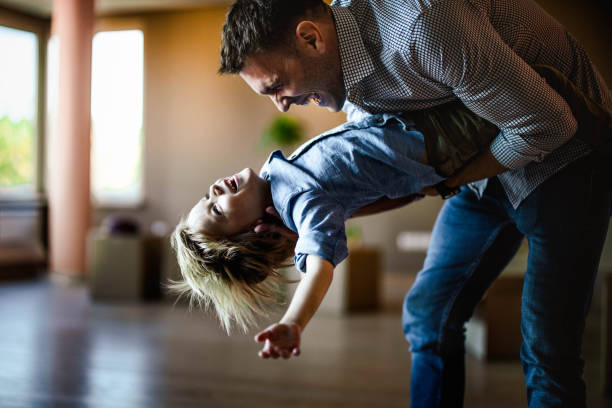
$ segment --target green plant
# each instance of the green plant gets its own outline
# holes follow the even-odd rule
[[[262,145],[267,148],[273,146],[290,147],[302,141],[303,137],[303,129],[298,119],[287,115],[281,115],[273,119],[263,132],[260,140]]]
[[[358,224],[349,224],[348,226],[347,224],[345,231],[347,239],[351,244],[360,245],[362,241],[363,237],[362,227]]]

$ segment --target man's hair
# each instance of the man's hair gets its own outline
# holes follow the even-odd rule
[[[260,51],[267,51],[284,47],[290,50],[294,43],[294,33],[296,25],[302,18],[315,18],[327,13],[328,5],[321,0],[237,0],[230,6],[222,32],[222,39],[219,74],[228,73],[235,74],[241,71],[247,58]]]
[[[217,238],[208,236],[201,232],[191,230],[183,218],[175,229],[171,237],[171,244],[175,251],[183,281],[170,281],[169,288],[180,296],[187,295],[192,306],[196,304],[205,309],[214,308],[222,326],[229,333],[233,322],[245,332],[255,324],[258,316],[266,316],[274,304],[278,304],[282,294],[281,284],[291,282],[277,271],[281,268],[288,266],[287,260],[293,253],[295,243],[285,239],[273,232],[246,232],[230,237]]]

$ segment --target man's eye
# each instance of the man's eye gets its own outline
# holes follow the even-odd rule
[[[215,212],[215,214],[220,216],[221,214],[221,212],[218,206],[216,204],[212,207],[214,214]]]

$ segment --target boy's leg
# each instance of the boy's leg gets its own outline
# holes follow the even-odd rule
[[[503,193],[488,188],[480,201],[471,190],[464,188],[461,193],[447,201],[441,211],[434,227],[426,261],[413,286],[404,301],[403,324],[405,334],[412,347],[411,407],[462,407],[464,388],[464,325],[486,290],[513,256],[520,245],[522,237],[498,203],[498,198]]]
[[[581,358],[582,339],[585,321],[593,290],[593,285],[608,226],[612,202],[610,191],[604,188],[608,177],[593,170],[590,157],[573,163],[536,189],[515,212],[508,210],[519,228],[527,237],[530,251],[527,271],[524,282],[522,308],[522,325],[523,343],[521,354],[526,380],[529,407],[585,407],[585,386],[582,378],[583,362]]]
[[[534,68],[547,82],[555,91],[561,95],[571,108],[572,112],[578,123],[578,131],[574,137],[580,138],[586,142],[591,146],[597,148],[598,155],[609,159],[612,152],[612,113],[609,108],[595,101],[577,87],[566,77],[554,67],[545,65],[535,65]]]

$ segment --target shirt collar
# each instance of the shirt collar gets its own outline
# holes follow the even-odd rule
[[[349,9],[345,7],[331,6],[332,13],[335,21],[335,25],[338,38],[339,49],[339,53],[345,89],[348,95],[355,85],[374,71],[374,65],[366,49],[360,34],[357,22]]]

